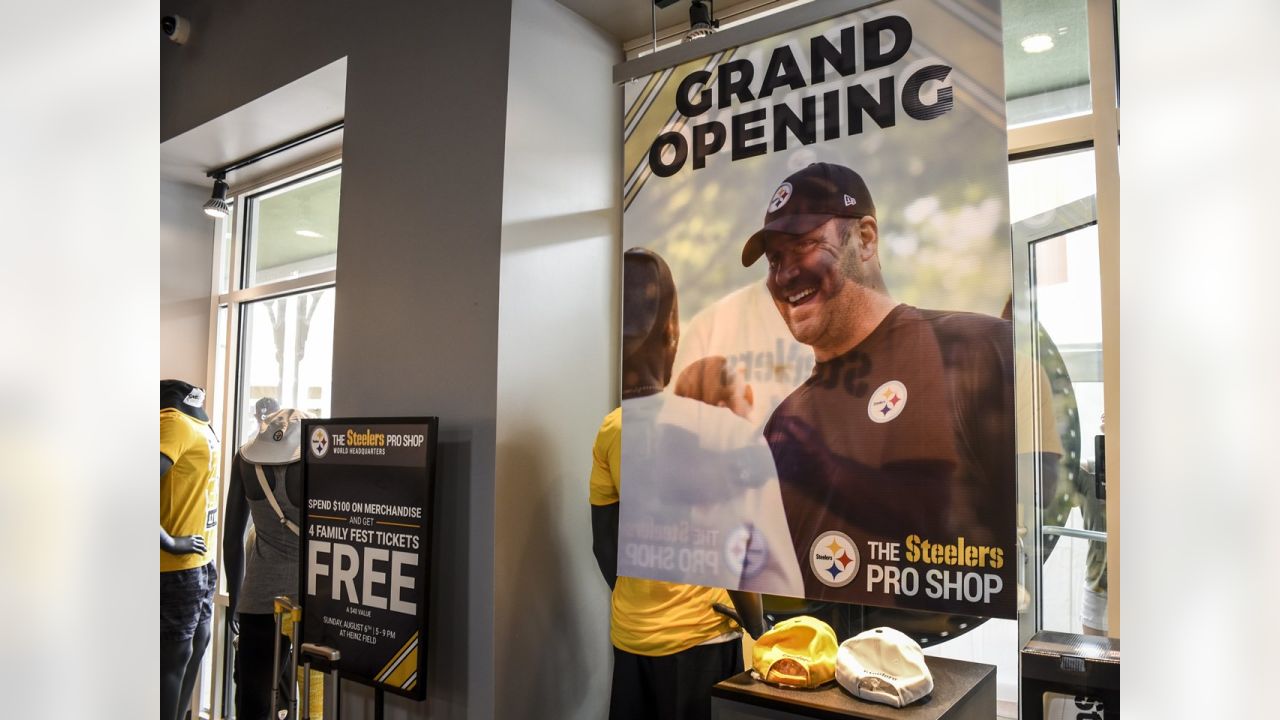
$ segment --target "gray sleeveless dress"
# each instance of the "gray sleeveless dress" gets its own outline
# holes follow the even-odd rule
[[[273,612],[273,599],[280,594],[296,598],[298,591],[298,566],[299,538],[282,522],[266,498],[258,499],[247,498],[255,530],[249,534],[246,550],[245,572],[237,608],[237,612],[269,614]],[[263,472],[281,509],[289,520],[296,524],[300,524],[300,509],[289,500],[286,490],[286,474],[301,472],[300,462],[287,466],[263,466]],[[251,464],[246,463],[247,476],[241,480],[259,488],[259,482]]]

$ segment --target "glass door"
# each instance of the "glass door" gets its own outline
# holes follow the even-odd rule
[[[1019,474],[1021,570],[1026,597],[1019,623],[1020,645],[1039,629],[1105,634],[1107,600],[1105,478],[1100,476],[1103,417],[1102,331],[1096,206],[1092,194],[1013,224],[1015,288],[1013,306],[1017,366]]]

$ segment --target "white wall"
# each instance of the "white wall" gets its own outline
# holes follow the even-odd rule
[[[214,242],[214,222],[200,210],[211,190],[187,184],[161,180],[160,187],[160,377],[181,379],[199,386],[206,386],[208,373],[210,297]]]
[[[592,556],[588,488],[592,441],[603,417],[615,404],[618,358],[616,347],[620,234],[621,91],[610,82],[611,67],[621,58],[616,44],[583,19],[552,0],[513,1],[504,182],[499,315],[495,551],[495,671],[497,679],[496,718],[602,718],[607,715],[611,662],[608,591]]]

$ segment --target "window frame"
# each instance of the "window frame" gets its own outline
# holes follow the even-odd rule
[[[1120,545],[1118,456],[1119,436],[1119,189],[1119,104],[1115,23],[1116,0],[1086,0],[1091,108],[1087,113],[1014,127],[1009,130],[1009,163],[1038,156],[1063,153],[1088,147],[1094,150],[1095,195],[1094,199],[1099,250],[1104,359],[1103,376],[1105,412],[1109,420],[1107,464],[1108,484],[1108,569],[1110,587],[1119,588],[1119,549]],[[1019,642],[1024,644],[1042,623],[1038,592],[1033,600],[1036,610],[1019,616]],[[1108,597],[1109,635],[1120,637],[1119,592]],[[1025,283],[1027,279],[1015,273],[1015,283]],[[1042,568],[1036,567],[1036,587]],[[1026,249],[1015,243],[1014,252]],[[1014,320],[1028,322],[1027,317]]]
[[[238,448],[238,401],[243,342],[241,331],[243,315],[250,303],[336,287],[336,268],[307,275],[242,287],[244,278],[248,277],[248,244],[252,242],[248,208],[254,197],[301,183],[342,168],[341,152],[316,157],[265,178],[229,188],[227,201],[233,210],[228,217],[215,220],[209,315],[208,375],[206,381],[211,407],[220,411],[211,414],[211,421],[223,444],[219,483],[219,529],[223,528],[231,461]],[[191,699],[192,718],[233,718],[233,699],[231,691],[231,663],[233,658],[227,615],[229,600],[224,588],[225,580],[221,579],[214,597],[214,613],[210,646],[211,690],[209,708],[202,707],[203,670]],[[220,532],[214,557],[219,569],[225,567]],[[226,315],[220,332],[218,315],[224,311]],[[221,266],[229,242],[226,267]],[[224,272],[228,290],[222,293]]]

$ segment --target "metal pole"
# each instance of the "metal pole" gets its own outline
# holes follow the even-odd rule
[[[657,39],[656,10],[656,4],[652,1],[650,4],[651,9],[652,29],[652,50],[655,54],[658,50]]]
[[[335,664],[341,657],[340,651],[334,648],[310,643],[303,643],[299,651],[307,656],[305,667],[305,678],[304,682],[306,699],[307,713],[301,720],[309,720],[310,698],[310,683],[311,657],[318,657],[328,662],[334,676],[330,683],[336,683],[337,669]],[[322,710],[322,718],[324,714]]]
[[[279,704],[280,687],[279,683],[280,671],[280,658],[282,627],[282,619],[285,613],[293,613],[295,605],[288,596],[277,596],[273,601],[275,633],[273,639],[274,646],[273,661],[271,714],[271,720],[278,719],[277,711]]]
[[[1106,532],[1046,525],[1042,527],[1042,533],[1046,535],[1055,535],[1076,538],[1105,543],[1107,542],[1107,534]]]
[[[340,685],[341,681],[340,672],[336,666],[332,669],[331,680],[331,699],[326,702],[332,703],[329,706],[333,708],[333,720],[340,720],[341,716],[341,706]]]
[[[309,656],[304,665],[303,676],[303,687],[301,693],[299,720],[310,720],[310,692],[311,680],[310,676],[311,666],[311,661]]]
[[[384,690],[380,687],[376,687],[374,694],[374,720],[384,720]]]
[[[298,699],[297,674],[300,651],[299,641],[301,621],[301,608],[295,605],[291,611],[291,615],[293,619],[292,635],[290,685],[294,689],[293,708],[293,717],[298,718],[297,710],[300,706]]]
[[[278,705],[279,697],[280,652],[281,622],[281,614],[278,606],[274,619],[275,632],[273,638],[274,645],[272,678],[271,715],[272,720],[275,720]]]

